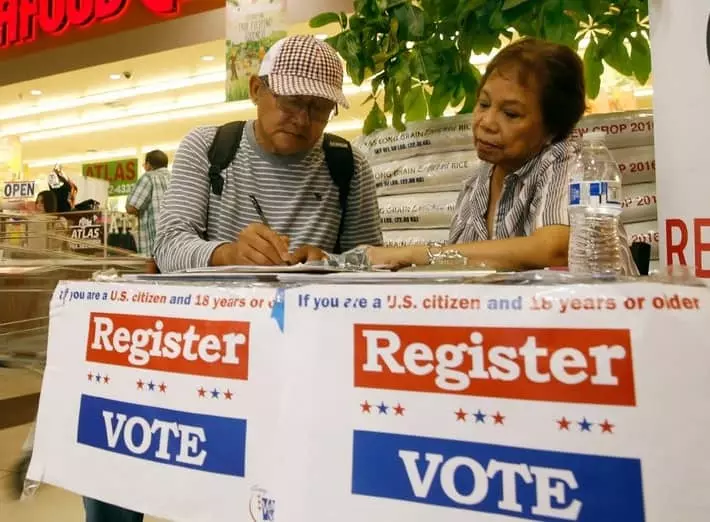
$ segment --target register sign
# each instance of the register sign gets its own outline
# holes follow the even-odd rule
[[[52,301],[47,368],[44,377],[30,477],[88,496],[175,521],[414,521],[447,520],[621,522],[663,521],[706,522],[710,501],[705,489],[710,460],[698,457],[710,453],[710,411],[705,405],[710,386],[709,290],[648,283],[566,287],[447,285],[314,285],[286,289],[68,282],[59,284]]]

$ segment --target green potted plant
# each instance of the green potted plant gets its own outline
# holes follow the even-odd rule
[[[461,114],[473,111],[481,73],[471,62],[471,55],[488,54],[516,35],[537,37],[564,44],[578,50],[582,41],[589,42],[583,54],[588,96],[595,99],[598,94],[605,63],[626,76],[633,76],[642,84],[647,83],[651,70],[651,58],[648,37],[648,0],[425,0],[355,0],[353,14],[328,12],[315,16],[310,22],[311,27],[321,27],[333,23],[339,24],[342,31],[326,40],[336,48],[346,63],[347,72],[356,85],[369,81],[373,90],[365,102],[372,105],[362,130],[366,134],[388,126],[386,115],[390,113],[393,127],[403,131],[404,123],[442,116],[447,107],[456,107]]]

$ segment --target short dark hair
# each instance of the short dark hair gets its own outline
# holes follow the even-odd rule
[[[54,192],[50,190],[46,190],[41,192],[37,195],[36,202],[42,201],[45,213],[57,213],[57,198]]]
[[[586,110],[584,66],[578,54],[569,47],[533,38],[524,38],[504,47],[490,62],[481,82],[481,89],[493,73],[501,68],[517,67],[521,83],[525,84],[531,75],[540,87],[540,105],[546,130],[551,134],[554,142],[558,142],[568,138]]]
[[[146,163],[150,165],[154,169],[167,168],[169,163],[168,156],[163,151],[159,150],[153,150],[146,155]]]

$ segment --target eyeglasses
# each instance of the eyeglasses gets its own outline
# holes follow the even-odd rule
[[[264,86],[274,98],[279,109],[285,114],[292,116],[296,116],[303,112],[309,115],[310,121],[322,123],[329,122],[332,118],[338,114],[338,107],[331,102],[319,101],[308,103],[298,96],[282,96],[274,93],[265,80],[261,80]]]

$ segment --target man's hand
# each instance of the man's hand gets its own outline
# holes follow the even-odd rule
[[[311,261],[319,261],[327,258],[327,254],[322,250],[316,247],[310,246],[302,246],[293,253],[292,256],[293,261],[297,263],[303,263]]]
[[[252,265],[269,266],[291,264],[295,262],[288,250],[289,239],[285,236],[281,236],[263,224],[251,224],[241,232],[237,241],[228,244],[222,245],[215,250],[210,261],[211,266],[238,265]]]

